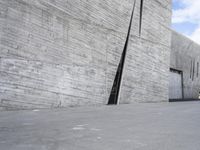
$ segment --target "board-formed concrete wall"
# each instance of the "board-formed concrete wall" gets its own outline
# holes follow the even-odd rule
[[[134,0],[0,0],[0,107],[4,109],[56,108],[69,106],[92,105],[98,105],[107,104],[113,82],[125,43],[131,16]],[[168,71],[171,40],[170,40],[171,0],[144,0],[142,19],[141,37],[139,34],[139,28],[141,12],[140,9],[141,0],[137,0],[136,3],[130,40],[126,58],[120,96],[120,103],[125,103],[155,101],[168,101],[168,79],[169,75]]]
[[[199,70],[200,60],[200,45],[199,45],[192,41],[188,38],[174,31],[172,31],[172,41],[171,60],[170,67],[174,69],[175,69],[179,70],[183,72],[183,90],[184,98],[187,99],[197,99],[199,98],[200,86],[200,74]]]
[[[142,27],[141,36],[139,36],[138,27],[134,27],[132,33],[127,54],[127,58],[125,64],[123,79],[120,97],[120,103],[145,102],[155,102],[168,101],[168,97],[169,73],[169,69],[171,42],[171,28],[170,30],[171,22],[171,0],[144,0],[144,7],[142,21]],[[134,21],[137,25],[137,19],[139,15],[139,6],[136,10],[136,15]]]

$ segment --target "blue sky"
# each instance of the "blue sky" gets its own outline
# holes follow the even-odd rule
[[[187,22],[173,23],[172,24],[172,28],[178,32],[179,32],[188,36],[190,36],[195,30],[198,26],[198,24],[193,23],[189,22],[185,21]],[[181,10],[186,8],[187,6],[183,3],[181,1],[173,0],[173,12],[176,11]]]
[[[172,28],[178,32],[183,34],[187,36],[190,36],[195,30],[198,26],[198,24],[191,23],[187,22],[183,23],[174,23],[172,24]]]
[[[200,44],[200,0],[173,0],[173,11],[172,24],[172,28],[178,32],[182,33],[183,34]]]
[[[184,8],[184,4],[179,2],[180,1],[173,0],[173,9],[176,10],[182,8]]]

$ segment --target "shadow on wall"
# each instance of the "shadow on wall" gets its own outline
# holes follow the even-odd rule
[[[200,97],[199,97],[199,99],[169,99],[169,102],[187,102],[187,101],[200,101]],[[200,95],[199,95],[200,96]]]

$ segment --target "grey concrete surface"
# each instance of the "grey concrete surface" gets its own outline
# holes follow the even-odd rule
[[[0,0],[0,109],[11,109],[54,108],[71,106],[94,105],[102,105],[107,104],[126,39],[130,19],[133,6],[134,0]],[[171,40],[171,0],[145,0],[143,9],[141,35],[139,38],[139,25],[141,0],[136,0],[135,11],[133,21],[131,34],[124,71],[123,80],[120,97],[120,103],[131,103],[137,101],[141,102],[146,100],[163,101],[168,101],[168,84],[169,64]]]
[[[4,112],[0,112],[0,149],[3,150],[200,150],[200,102],[185,102],[183,103],[167,103],[145,104],[122,105],[118,106],[90,107],[76,108],[53,110],[43,110]]]
[[[183,72],[183,84],[184,98],[189,99],[195,99],[199,98],[200,90],[200,70],[199,66],[200,62],[200,45],[196,43],[188,38],[174,31],[172,31],[172,40],[171,59],[170,66],[171,68],[179,70]]]

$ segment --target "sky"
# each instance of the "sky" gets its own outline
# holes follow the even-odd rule
[[[172,28],[178,32],[181,33],[185,35],[196,42],[200,44],[200,0],[173,0],[173,11],[172,24]]]

